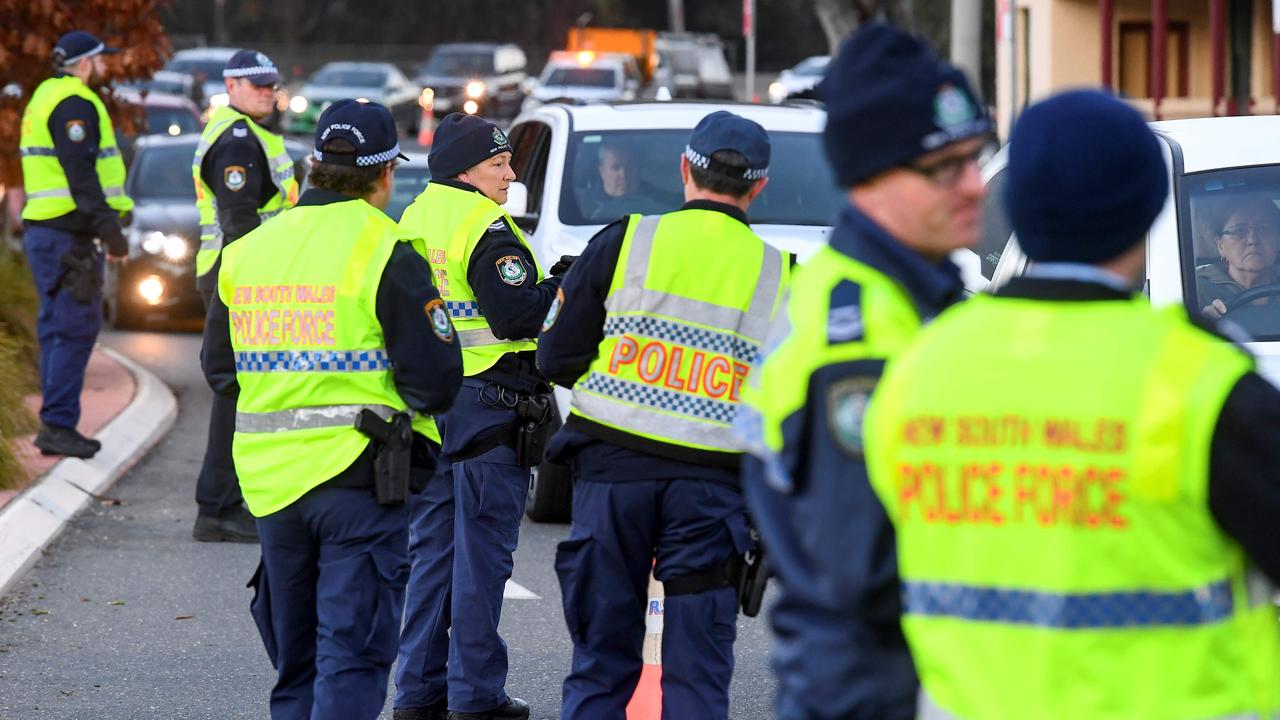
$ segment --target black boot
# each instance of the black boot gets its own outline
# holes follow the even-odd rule
[[[193,536],[196,541],[207,542],[228,542],[255,543],[259,540],[255,519],[244,507],[237,506],[234,510],[219,516],[198,516],[193,529]]]
[[[426,707],[412,708],[395,708],[393,711],[393,720],[447,720],[447,705],[445,699]]]
[[[448,711],[447,720],[528,720],[530,713],[530,706],[522,699],[511,697],[506,704],[484,712],[472,712]]]
[[[42,455],[50,456],[57,455],[87,459],[92,458],[101,447],[101,442],[85,437],[73,428],[65,428],[53,426],[43,425],[40,430],[34,442],[35,446],[41,450]]]

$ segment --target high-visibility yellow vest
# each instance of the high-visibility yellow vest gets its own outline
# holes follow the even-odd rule
[[[571,414],[644,438],[676,446],[726,453],[741,453],[741,444],[731,429],[740,401],[740,389],[757,357],[787,281],[788,269],[780,252],[756,236],[748,226],[722,212],[690,208],[660,216],[630,216],[607,297],[604,336],[595,361],[574,388]]]
[[[783,423],[806,406],[812,374],[825,366],[861,360],[882,360],[897,354],[920,330],[923,321],[908,291],[884,273],[828,246],[820,249],[808,262],[796,269],[780,316],[771,329],[762,357],[747,379],[737,426],[749,451],[763,461],[770,484],[789,491],[794,483],[784,457]]]
[[[56,155],[54,143],[48,125],[52,113],[62,101],[74,96],[83,97],[95,107],[98,118],[99,142],[95,167],[107,204],[121,213],[133,210],[134,202],[125,192],[126,171],[114,133],[112,122],[101,99],[76,76],[60,76],[45,80],[36,89],[23,114],[20,139],[20,151],[26,201],[22,216],[26,220],[48,220],[68,214],[77,208],[66,175]]]
[[[396,226],[384,213],[361,199],[295,208],[262,225],[224,249],[217,291],[230,312],[231,338],[240,389],[232,454],[246,504],[256,517],[276,512],[350,466],[369,444],[369,438],[354,429],[353,422],[360,409],[369,408],[385,419],[407,407],[395,388],[381,326],[376,316],[376,297],[383,271],[399,238]]]
[[[454,323],[462,352],[464,376],[472,377],[492,367],[507,353],[537,349],[534,338],[510,340],[499,339],[493,334],[467,278],[471,256],[483,235],[493,223],[504,222],[522,244],[528,246],[521,232],[503,208],[481,193],[467,191],[432,181],[404,212],[399,225],[404,232],[424,239],[427,259],[434,273],[436,285]],[[544,276],[534,260],[533,277],[524,281],[541,282]]]
[[[1229,391],[1253,365],[1246,353],[1190,324],[1182,307],[1153,311],[1143,299],[1075,303],[979,297],[942,316],[890,365],[863,421],[869,476],[895,527],[904,606],[902,622],[922,684],[921,717],[970,719],[1273,718],[1280,709],[1280,627],[1267,584],[1250,571],[1243,550],[1216,524],[1208,505],[1209,454],[1215,425]]]
[[[216,195],[202,177],[202,163],[208,151],[218,138],[238,121],[243,120],[261,147],[267,160],[276,193],[257,211],[262,222],[297,203],[299,186],[294,173],[293,161],[287,152],[283,137],[267,131],[251,118],[228,106],[214,109],[200,137],[192,163],[192,174],[196,192],[196,202],[199,212],[200,244],[196,257],[196,275],[203,276],[212,270],[224,245],[224,236],[218,220]],[[241,168],[240,172],[248,172],[247,168]]]

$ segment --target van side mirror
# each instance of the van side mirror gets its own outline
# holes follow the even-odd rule
[[[508,197],[506,202],[501,206],[515,219],[522,218],[528,214],[528,209],[529,195],[527,186],[521,182],[513,181],[508,187]]]

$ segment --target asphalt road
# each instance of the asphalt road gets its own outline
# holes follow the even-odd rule
[[[265,718],[274,674],[248,613],[250,593],[245,587],[259,559],[255,546],[193,543],[189,534],[195,517],[194,482],[204,450],[210,393],[198,368],[199,336],[193,333],[106,333],[102,341],[148,367],[173,388],[179,403],[179,416],[170,434],[109,492],[111,499],[95,505],[77,519],[9,595],[0,599],[0,720],[43,720],[96,718],[104,720]],[[512,659],[507,691],[532,703],[536,719],[558,718],[560,683],[569,666],[570,644],[564,627],[553,563],[555,544],[568,533],[568,526],[524,523],[513,579],[539,599],[507,599],[501,628]],[[741,618],[736,649],[737,665],[732,691],[732,715],[737,718],[771,717],[772,678],[767,665],[768,640],[764,620]]]

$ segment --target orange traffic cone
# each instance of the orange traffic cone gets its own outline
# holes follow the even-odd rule
[[[661,677],[662,673],[661,656],[664,604],[664,591],[662,583],[658,582],[651,574],[649,585],[649,598],[646,611],[646,634],[643,647],[643,655],[644,663],[641,676],[632,698],[627,707],[627,720],[660,720],[662,711]]]
[[[422,109],[420,119],[419,130],[417,137],[417,143],[423,148],[429,147],[432,143],[434,131],[434,113],[430,103]]]

